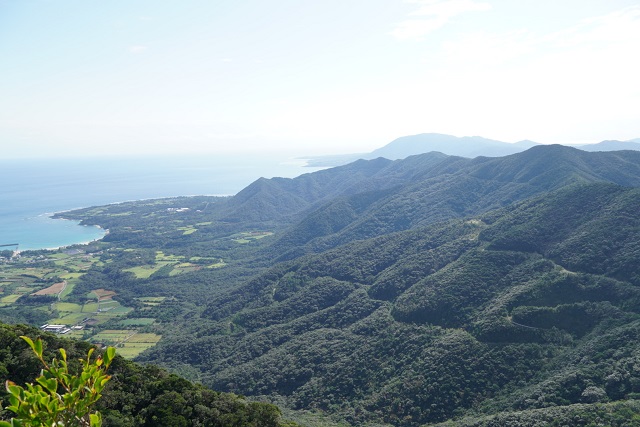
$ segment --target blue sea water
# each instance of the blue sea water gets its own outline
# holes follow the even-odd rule
[[[21,250],[53,248],[91,241],[103,237],[104,231],[98,228],[80,226],[77,222],[49,218],[52,213],[78,208],[133,200],[190,195],[232,195],[260,177],[294,177],[317,169],[304,167],[304,162],[299,160],[260,156],[207,155],[203,156],[148,157],[144,158],[94,158],[21,160],[0,160],[0,170],[5,182],[0,187],[0,245],[18,243]]]

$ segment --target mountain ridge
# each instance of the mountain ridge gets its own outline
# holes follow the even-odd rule
[[[381,157],[290,179],[259,179],[235,197],[214,199],[206,197],[132,203],[66,213],[67,217],[109,227],[108,238],[91,246],[101,260],[76,282],[70,298],[80,303],[96,287],[113,290],[123,305],[139,308],[127,316],[158,318],[162,323],[148,326],[163,335],[161,341],[138,358],[182,372],[210,387],[276,403],[290,412],[312,411],[351,425],[413,427],[461,419],[517,416],[528,427],[553,415],[577,427],[612,410],[616,417],[635,416],[632,405],[606,405],[640,397],[640,231],[640,151],[590,152],[558,145],[538,145],[510,156],[468,158],[429,153],[392,161]],[[160,305],[146,306],[140,297],[162,298]],[[177,212],[168,208],[176,203],[190,209]],[[36,305],[24,313],[38,313]]]
[[[367,153],[319,156],[312,156],[307,159],[307,166],[337,166],[349,163],[358,159],[372,159],[380,156],[393,160],[401,159],[410,156],[435,151],[445,154],[470,158],[481,156],[490,157],[499,157],[517,153],[538,145],[547,145],[528,140],[523,140],[511,143],[474,136],[457,137],[450,135],[434,133],[424,133],[415,135],[404,136],[396,139],[382,147]],[[587,151],[595,151],[640,150],[640,138],[627,141],[608,140],[593,144],[565,145]]]
[[[640,152],[591,152],[559,146],[535,146],[524,152],[499,158],[479,157],[471,159],[450,156],[422,165],[420,155],[388,163],[370,177],[384,181],[384,172],[401,170],[412,179],[395,187],[354,194],[341,194],[307,212],[263,248],[262,254],[278,260],[262,274],[211,299],[201,315],[202,320],[232,325],[233,334],[198,334],[197,345],[214,349],[210,355],[192,355],[191,364],[201,368],[203,382],[216,388],[256,396],[275,396],[289,408],[314,408],[336,413],[355,425],[382,422],[403,427],[443,421],[480,408],[503,411],[528,410],[586,402],[595,386],[595,400],[602,393],[616,399],[635,394],[634,373],[614,384],[599,372],[614,369],[612,363],[630,363],[624,355],[633,349],[615,340],[627,333],[640,336],[640,296],[636,258],[639,224],[634,211],[640,204]],[[579,351],[596,361],[596,353],[588,346],[599,339],[626,349],[618,356],[580,367],[581,377],[573,377],[561,361]],[[148,360],[171,364],[174,357],[188,354],[187,348],[173,345],[171,359],[160,345],[147,353]],[[547,400],[536,406],[542,393]]]

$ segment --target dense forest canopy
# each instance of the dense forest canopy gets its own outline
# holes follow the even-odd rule
[[[110,229],[103,241],[78,248],[79,253],[27,252],[2,264],[16,275],[7,277],[0,319],[38,324],[73,319],[82,329],[71,333],[96,343],[112,343],[138,361],[161,366],[213,389],[278,404],[289,418],[306,425],[485,425],[636,425],[640,416],[640,345],[640,151],[588,152],[561,146],[536,146],[520,153],[498,158],[478,157],[473,159],[430,153],[393,161],[381,158],[364,160],[291,179],[259,179],[232,198],[191,197],[132,202],[67,212],[60,215]],[[280,423],[278,409],[205,389],[150,365],[140,366],[118,359],[128,378],[156,377],[153,384],[122,381],[104,401],[111,425],[126,425],[152,413],[191,420],[203,415],[201,405],[214,409],[222,399],[247,419],[258,416]],[[19,289],[45,289],[63,282],[72,287],[63,294],[35,295]],[[134,398],[124,394],[146,390]]]

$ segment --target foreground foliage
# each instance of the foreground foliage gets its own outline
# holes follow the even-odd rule
[[[42,374],[36,378],[37,385],[29,383],[25,388],[7,380],[6,385],[11,405],[6,408],[16,414],[9,423],[0,420],[0,426],[9,427],[35,426],[98,427],[102,426],[102,420],[99,412],[90,412],[92,407],[100,399],[102,391],[110,378],[106,373],[115,355],[115,349],[111,347],[92,362],[91,357],[95,349],[89,349],[85,360],[80,360],[83,370],[77,375],[70,374],[65,348],[59,348],[61,359],[55,359],[49,364],[43,359],[43,344],[40,338],[34,341],[25,336],[21,336],[29,345],[43,366]],[[63,394],[58,393],[59,388],[63,390]]]
[[[94,403],[93,408],[102,414],[102,422],[105,427],[172,426],[203,426],[228,427],[235,426],[272,427],[294,426],[282,420],[279,409],[274,405],[247,401],[233,394],[215,392],[153,366],[141,366],[117,356],[110,360],[111,351],[102,353],[102,368],[109,359],[111,378],[100,392],[101,396],[96,402],[97,394],[91,394],[90,400]],[[70,369],[86,369],[86,363],[81,367],[76,360],[92,351],[88,343],[67,340],[48,334],[43,334],[35,328],[19,325],[13,326],[0,324],[0,380],[6,381],[8,375],[23,388],[38,375],[42,361],[31,351],[26,353],[24,343],[20,336],[27,335],[34,341],[34,347],[38,344],[37,336],[42,339],[42,359],[50,366],[62,367],[62,361],[49,362],[54,354],[52,348],[64,348],[63,353],[67,355]],[[63,381],[71,381],[71,387],[79,385],[80,378],[67,377]],[[47,387],[53,388],[46,377],[42,380],[45,393],[49,394]],[[5,392],[0,394],[3,401],[10,400],[13,394]],[[11,418],[11,413],[4,412],[3,419]],[[89,364],[89,372],[95,367],[95,361]],[[106,378],[100,372],[101,382]],[[58,371],[61,377],[66,377],[62,372]],[[39,425],[50,425],[43,421]],[[17,423],[13,425],[35,425]]]

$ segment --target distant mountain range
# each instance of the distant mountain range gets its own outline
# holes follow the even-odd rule
[[[458,137],[450,135],[434,133],[424,133],[422,134],[400,137],[386,145],[369,153],[362,153],[338,155],[316,156],[308,159],[308,166],[317,167],[330,167],[343,165],[359,159],[372,159],[383,157],[392,160],[402,159],[412,155],[434,152],[439,152],[444,154],[470,158],[481,156],[490,157],[499,157],[521,152],[540,144],[529,140],[525,140],[514,143],[510,143],[484,138],[479,136],[465,137]],[[595,144],[585,144],[572,146],[585,151],[607,151],[630,150],[640,151],[640,138],[627,141],[608,140]]]

